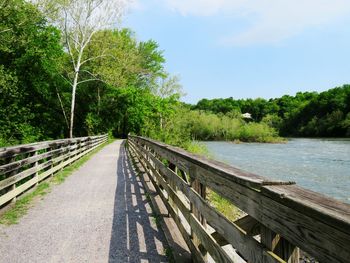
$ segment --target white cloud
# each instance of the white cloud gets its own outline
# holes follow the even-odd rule
[[[173,10],[178,12],[186,16],[212,16],[224,14],[237,18],[242,18],[247,20],[251,23],[247,28],[240,33],[223,38],[223,41],[227,44],[240,45],[244,45],[264,43],[276,43],[296,35],[300,33],[307,28],[321,26],[336,22],[338,19],[342,19],[350,14],[350,0],[166,0],[167,6]]]

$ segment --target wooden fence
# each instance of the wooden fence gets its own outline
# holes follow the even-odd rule
[[[300,250],[322,262],[350,262],[350,206],[336,200],[302,188],[292,182],[272,181],[260,176],[242,171],[233,167],[192,154],[178,148],[145,138],[134,136],[129,136],[128,145],[132,155],[136,156],[144,167],[180,230],[196,262],[206,262],[214,260],[216,262],[299,262]],[[244,216],[233,222],[228,219],[214,208],[206,199],[208,188],[231,202],[244,212]]]
[[[39,182],[50,176],[88,153],[108,140],[108,135],[100,135],[102,136],[83,137],[79,138],[48,141],[10,147],[0,148],[0,208],[1,208],[12,202],[16,201],[17,197],[29,189],[38,185]]]

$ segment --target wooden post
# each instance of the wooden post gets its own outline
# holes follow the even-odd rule
[[[38,186],[39,182],[39,178],[38,173],[39,175],[37,168],[38,170],[38,161],[36,160],[34,164],[34,166],[36,170],[35,174],[36,182],[35,186]],[[38,153],[38,151],[35,151],[33,154],[34,157],[37,157]]]
[[[299,256],[300,258],[299,248],[298,248],[282,237],[266,227],[262,225],[261,226],[261,243],[267,248],[273,252],[288,263],[299,263]]]
[[[202,184],[196,179],[193,179],[190,172],[191,182],[191,187],[204,199],[206,199],[206,187]],[[200,241],[196,236],[191,227],[191,236],[194,244],[197,246],[201,253],[205,262],[207,262],[208,258],[207,257],[207,252],[203,246],[202,246]],[[206,229],[206,221],[200,213],[200,212],[191,202],[190,206],[191,212]]]
[[[53,161],[53,160],[55,157],[53,153],[50,158],[51,164],[49,168],[50,169],[52,170],[54,166]],[[51,147],[46,150],[48,151],[53,151],[54,149],[54,147]],[[53,176],[53,172],[51,172],[50,175],[51,178]]]
[[[179,212],[176,204],[170,197],[168,197],[169,203],[173,208],[175,213],[178,215]],[[176,175],[178,170],[178,169],[173,163],[169,163],[168,165],[169,169],[173,171]],[[176,185],[174,181],[170,179],[168,183],[169,183],[170,187],[174,190],[175,194],[177,190],[176,188]]]
[[[66,146],[64,144],[60,144],[59,149],[61,149]],[[60,162],[61,165],[63,163],[65,159],[63,158]],[[68,152],[63,151],[63,152],[59,154],[62,154],[63,155],[67,153]],[[60,171],[63,171],[64,168],[62,167],[61,166]]]
[[[16,189],[16,183],[12,183],[14,184],[10,187],[11,192],[12,191]],[[10,171],[9,176],[15,175],[17,172],[17,170],[15,170],[11,172]],[[15,161],[15,157],[13,157],[9,159],[8,163],[14,162]],[[15,196],[12,200],[11,198],[11,203],[15,203],[17,199],[17,196]]]

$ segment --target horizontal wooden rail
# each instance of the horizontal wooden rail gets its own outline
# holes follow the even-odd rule
[[[299,262],[299,248],[310,256],[322,262],[350,262],[350,205],[300,187],[293,182],[273,181],[257,175],[240,170],[222,163],[189,153],[179,148],[170,146],[150,139],[136,136],[129,136],[128,141],[129,150],[137,158],[149,175],[160,195],[178,226],[196,262],[207,262],[211,258],[217,262]],[[213,207],[206,199],[207,188],[225,198],[245,213],[241,218],[233,222],[228,219]]]
[[[108,140],[108,135],[99,135],[101,136],[82,137],[78,138],[49,141],[35,143],[10,147],[0,148],[0,208],[1,208],[12,202],[16,201],[17,197],[29,189],[36,186],[41,181],[85,155]]]

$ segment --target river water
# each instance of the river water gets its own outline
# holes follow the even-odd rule
[[[246,143],[236,144],[229,142],[204,142],[214,159],[221,161],[241,169],[269,178],[290,181],[294,181],[299,185],[311,190],[330,196],[347,203],[350,203],[350,139],[290,139],[286,144],[272,144]]]

